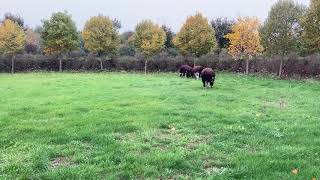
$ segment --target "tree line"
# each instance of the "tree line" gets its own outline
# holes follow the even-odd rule
[[[144,56],[144,70],[147,74],[148,59],[153,56],[164,50],[173,55],[181,54],[185,56],[190,55],[196,57],[200,57],[212,52],[217,53],[227,51],[235,60],[245,60],[246,64],[246,73],[249,73],[249,61],[256,56],[263,54],[271,56],[280,56],[279,70],[278,74],[281,78],[284,58],[290,54],[308,55],[314,53],[319,53],[320,49],[320,0],[311,0],[309,7],[306,7],[291,0],[280,0],[271,7],[267,18],[263,24],[255,17],[238,17],[237,19],[217,18],[210,22],[200,12],[188,17],[178,33],[176,34],[167,26],[160,26],[150,20],[143,20],[136,25],[135,30],[118,34],[121,27],[121,21],[100,14],[89,19],[85,24],[82,30],[78,31],[71,15],[66,12],[61,12],[53,13],[49,19],[43,21],[42,25],[33,29],[25,26],[23,18],[17,15],[6,13],[0,25],[0,53],[7,56],[11,57],[12,73],[14,72],[14,64],[15,55],[19,53],[36,53],[48,55],[55,55],[59,60],[59,70],[62,71],[62,60],[72,51],[77,50],[82,53],[100,58],[100,69],[104,69],[102,61],[115,56],[124,55],[134,56],[137,52]]]

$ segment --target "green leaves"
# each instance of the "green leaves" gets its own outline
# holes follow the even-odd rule
[[[301,24],[300,20],[303,15],[305,10],[304,6],[296,4],[291,0],[280,0],[275,4],[273,5],[265,22],[263,26],[260,31],[261,36],[263,45],[265,47],[268,54],[277,55],[285,55],[299,50],[299,44],[301,36]]]
[[[311,4],[309,10],[308,10],[306,15],[302,20],[302,25],[304,29],[303,38],[303,40],[306,46],[307,50],[308,51],[312,53],[315,52],[320,52],[320,5],[320,0],[311,0]]]
[[[65,12],[64,12],[53,13],[50,19],[43,22],[43,28],[42,33],[41,35],[44,41],[44,52],[47,54],[58,54],[65,53],[69,51],[73,50],[79,47],[79,38],[75,24],[71,18],[72,17]]]
[[[234,25],[234,21],[226,18],[218,18],[216,19],[211,21],[211,26],[214,28],[215,32],[215,36],[218,42],[217,41],[219,48],[228,48],[229,46],[229,40],[224,36],[232,32],[232,26]]]

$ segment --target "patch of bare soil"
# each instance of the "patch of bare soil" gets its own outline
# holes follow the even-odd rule
[[[71,158],[67,157],[57,157],[53,159],[50,162],[50,166],[53,170],[54,169],[61,167],[70,167],[76,165],[72,162]]]
[[[151,132],[146,132],[141,134],[131,133],[126,134],[116,133],[114,135],[115,139],[119,142],[124,144],[127,143],[134,143],[138,141],[153,148],[157,149],[161,151],[166,151],[176,147],[182,147],[187,150],[190,151],[198,149],[200,146],[205,145],[211,141],[213,136],[211,134],[207,135],[195,134],[191,134],[184,131],[171,126],[166,129],[156,129]]]
[[[212,140],[212,135],[198,135],[194,137],[190,137],[192,138],[188,139],[188,142],[185,147],[190,150],[194,150],[198,148],[199,146],[204,145],[205,145]]]
[[[277,101],[266,101],[264,102],[262,108],[263,106],[263,109],[269,108],[270,107],[282,109],[286,109],[288,106],[288,101],[285,99],[280,99]]]

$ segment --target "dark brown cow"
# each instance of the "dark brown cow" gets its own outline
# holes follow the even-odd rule
[[[188,65],[182,65],[180,68],[180,72],[179,70],[180,74],[180,77],[192,77],[193,68]]]
[[[204,68],[203,66],[194,66],[193,69],[193,76],[197,79],[199,79],[201,77],[201,73]]]
[[[206,85],[210,84],[211,89],[212,88],[215,80],[215,73],[212,68],[206,68],[202,70],[201,74],[203,85],[203,87],[206,87]]]

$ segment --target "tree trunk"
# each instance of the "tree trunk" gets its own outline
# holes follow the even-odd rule
[[[249,73],[249,59],[246,59],[246,75],[250,74]]]
[[[60,57],[59,60],[59,72],[62,72],[62,57]]]
[[[11,60],[12,65],[11,69],[11,73],[14,74],[14,71],[15,67],[14,69],[15,65],[15,61],[14,61],[15,59],[15,55],[12,55]]]
[[[145,59],[145,64],[144,68],[145,76],[147,73],[147,65],[148,61],[149,60]]]
[[[101,58],[100,60],[100,66],[102,72],[103,70],[103,63]]]
[[[282,55],[280,62],[279,71],[278,76],[279,74],[279,78],[281,78],[282,74],[283,61],[284,57]]]

